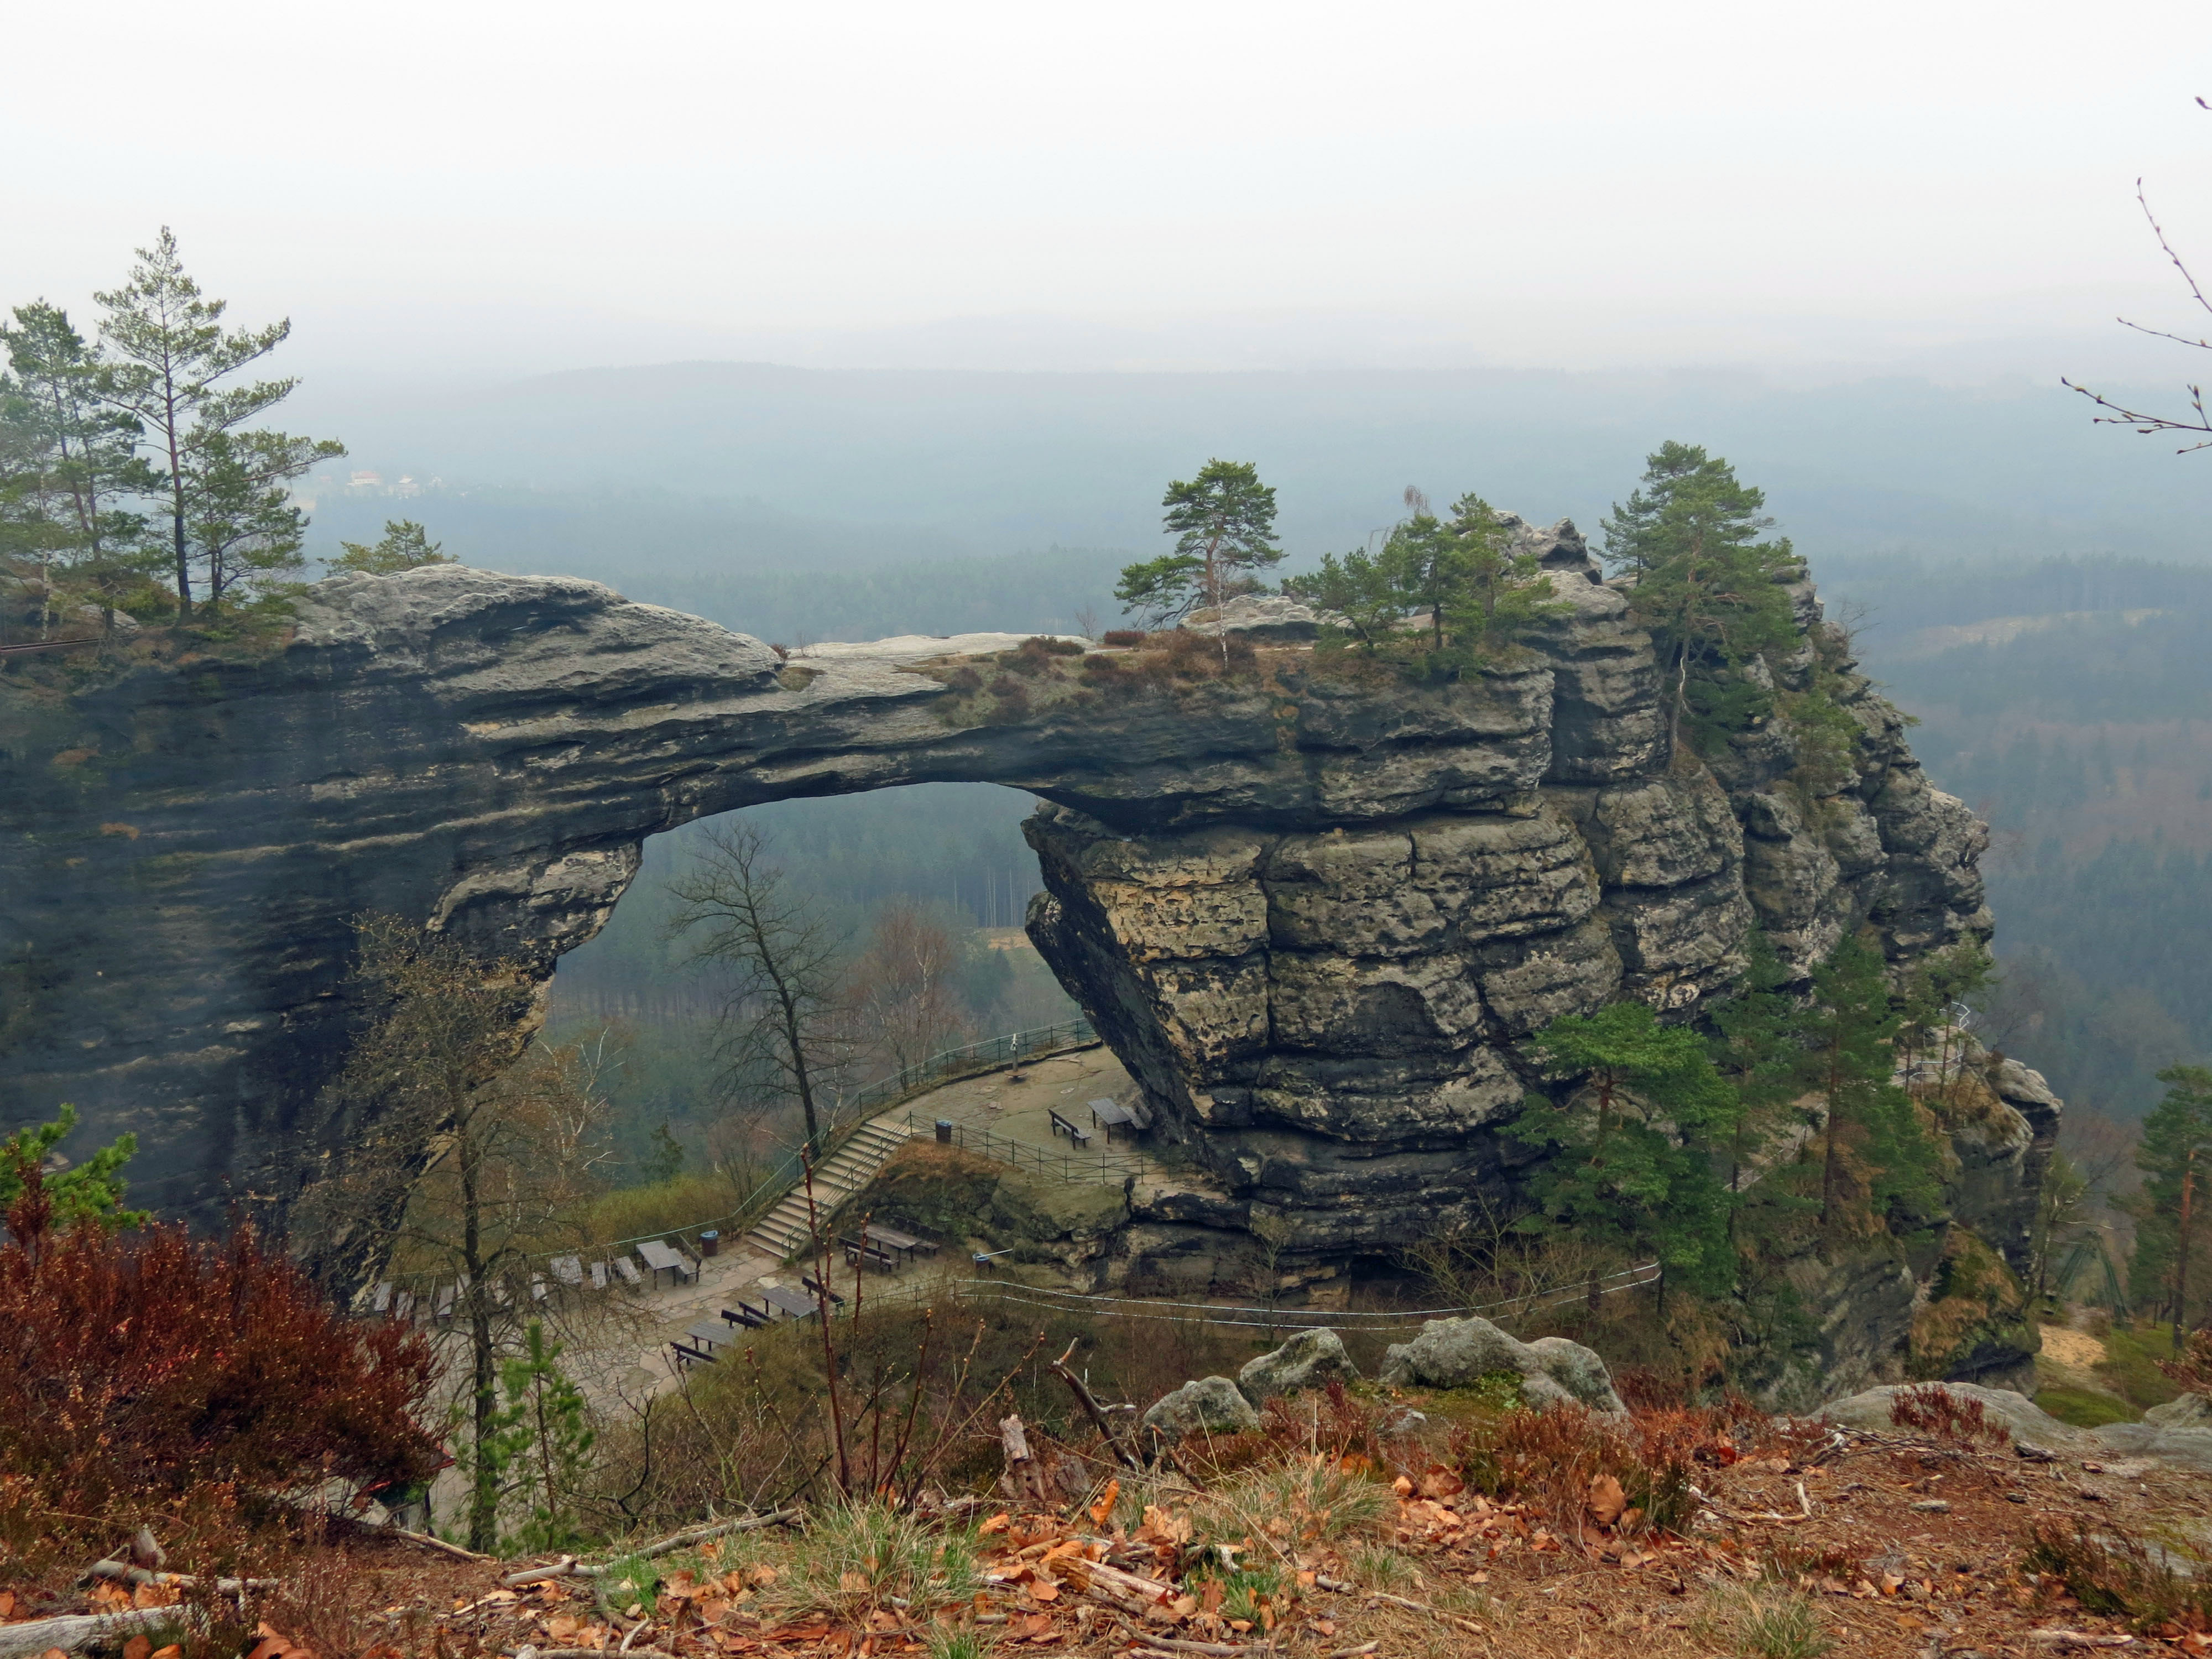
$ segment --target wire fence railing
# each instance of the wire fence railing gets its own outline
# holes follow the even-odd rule
[[[1069,1184],[1123,1185],[1132,1180],[1143,1181],[1146,1164],[1139,1152],[1117,1153],[1102,1149],[1095,1153],[1042,1148],[1003,1136],[983,1126],[954,1122],[925,1122],[908,1115],[905,1121],[911,1139],[941,1138],[957,1146],[1020,1170],[1031,1170]]]
[[[1507,1323],[1546,1310],[1586,1302],[1594,1295],[1589,1280],[1547,1287],[1487,1304],[1413,1309],[1327,1309],[1307,1306],[1108,1296],[1043,1287],[1002,1278],[945,1275],[905,1282],[866,1279],[857,1295],[840,1279],[837,1285],[845,1300],[832,1311],[839,1318],[890,1304],[932,1305],[947,1301],[1011,1304],[1091,1318],[1134,1319],[1232,1328],[1291,1332],[1310,1328],[1396,1333],[1433,1321],[1479,1316]],[[1654,1259],[1599,1277],[1594,1294],[1601,1299],[1655,1284],[1661,1265]]]
[[[850,1104],[863,1111],[896,1102],[925,1087],[944,1080],[1098,1041],[1095,1030],[1089,1020],[1081,1018],[1046,1027],[1021,1030],[935,1054],[854,1093]]]

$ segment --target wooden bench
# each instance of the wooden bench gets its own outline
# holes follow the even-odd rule
[[[1056,1134],[1065,1134],[1074,1146],[1087,1147],[1091,1136],[1090,1131],[1085,1129],[1070,1119],[1062,1115],[1056,1109],[1048,1108],[1048,1117],[1051,1132]]]
[[[605,1261],[595,1261],[589,1266],[589,1280],[591,1287],[594,1291],[603,1291],[607,1289],[609,1281],[609,1265]]]
[[[845,1259],[848,1266],[855,1266],[864,1263],[886,1272],[896,1272],[899,1263],[892,1254],[872,1243],[858,1240],[847,1240],[842,1243]]]
[[[715,1364],[715,1358],[712,1353],[677,1340],[671,1343],[670,1347],[677,1358],[678,1371],[686,1369],[692,1364]]]
[[[626,1255],[614,1259],[612,1265],[615,1271],[626,1285],[633,1288],[642,1287],[644,1281],[643,1277],[635,1261]]]
[[[755,1329],[765,1328],[769,1322],[769,1316],[741,1301],[737,1310],[724,1308],[720,1312],[721,1318],[731,1324]]]
[[[438,1295],[434,1316],[439,1322],[443,1322],[450,1318],[457,1303],[459,1288],[458,1285],[449,1284],[441,1288]]]
[[[811,1273],[802,1274],[801,1285],[811,1294],[827,1300],[832,1306],[842,1306],[845,1300],[841,1294],[823,1285]]]
[[[389,1313],[393,1297],[393,1286],[390,1281],[382,1281],[374,1285],[373,1310],[377,1316],[384,1316]]]

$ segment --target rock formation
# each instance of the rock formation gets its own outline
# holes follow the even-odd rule
[[[1120,1255],[1161,1264],[1269,1215],[1290,1257],[1319,1263],[1391,1249],[1445,1219],[1504,1167],[1495,1126],[1530,1081],[1510,1045],[1552,1018],[1630,994],[1686,1018],[1737,975],[1754,921],[1802,972],[1849,929],[1869,921],[1897,960],[1989,931],[1976,865],[1986,832],[1960,802],[1931,788],[1903,742],[1903,719],[1857,677],[1802,575],[1792,583],[1803,642],[1775,672],[1784,690],[1808,684],[1819,660],[1861,733],[1852,763],[1813,769],[1778,720],[1705,760],[1667,742],[1650,641],[1567,524],[1517,530],[1567,604],[1513,660],[1450,685],[1416,686],[1317,662],[1296,606],[1256,607],[1246,632],[1267,641],[1237,673],[1185,681],[1119,673],[1110,654],[1011,659],[1009,635],[821,646],[787,661],[756,640],[574,580],[502,576],[453,567],[324,580],[307,592],[291,641],[275,653],[158,662],[139,647],[85,679],[0,678],[0,891],[3,891],[5,1123],[77,1103],[89,1138],[137,1132],[137,1197],[205,1221],[233,1198],[282,1200],[343,1144],[313,1104],[358,1014],[344,988],[354,916],[371,908],[422,917],[549,977],[556,957],[596,931],[636,870],[643,838],[696,817],[774,799],[931,781],[993,781],[1044,799],[1028,830],[1046,877],[1030,933],[1142,1085],[1155,1136],[1192,1167],[1191,1182],[1139,1206]],[[1997,1250],[2015,1253],[2056,1121],[2056,1103],[2023,1071],[1959,1184]]]

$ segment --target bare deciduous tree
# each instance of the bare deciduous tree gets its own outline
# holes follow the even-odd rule
[[[2183,434],[2197,440],[2184,445],[2176,453],[2186,453],[2212,447],[2212,419],[2208,417],[2201,384],[2187,383],[2189,414],[2162,415],[2130,408],[2062,376],[2062,384],[2089,398],[2104,412],[2094,417],[2095,422],[2129,426],[2140,435]],[[2191,303],[2199,311],[2212,316],[2212,303],[2187,264],[2172,244],[2148,203],[2140,177],[2136,197],[2164,255],[2179,273],[2189,294]],[[2212,338],[2147,326],[2123,317],[2116,319],[2125,328],[2189,348],[2212,351]],[[2196,100],[2202,108],[2212,108],[2201,96]]]
[[[330,1262],[375,1263],[449,1287],[468,1357],[469,1463],[472,1474],[467,1530],[472,1548],[490,1549],[496,1538],[500,1481],[485,1450],[496,1430],[498,1364],[518,1346],[528,1321],[545,1316],[532,1294],[531,1259],[583,1243],[583,1203],[597,1188],[594,1167],[607,1157],[602,1046],[520,1048],[530,984],[514,963],[476,957],[461,943],[391,915],[364,917],[356,976],[380,1006],[322,1100],[349,1148],[343,1161],[301,1197],[294,1227]]]
[[[893,899],[878,915],[867,947],[855,964],[849,981],[853,1014],[861,1036],[890,1073],[919,1064],[966,1036],[961,1003],[953,984],[958,954],[949,933],[909,898]]]
[[[805,1119],[808,1156],[821,1157],[825,1124],[853,1046],[843,1025],[842,955],[836,935],[804,900],[789,893],[759,831],[743,824],[715,824],[706,830],[695,869],[668,884],[678,905],[668,928],[671,937],[687,941],[693,962],[714,963],[725,972],[720,1052],[726,1088],[736,1095],[757,1090],[796,1101]]]

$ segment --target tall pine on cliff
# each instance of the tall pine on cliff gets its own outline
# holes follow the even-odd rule
[[[1172,553],[1124,568],[1115,595],[1127,610],[1157,623],[1176,623],[1202,605],[1218,611],[1226,599],[1257,586],[1251,573],[1279,564],[1285,554],[1274,543],[1275,491],[1261,482],[1255,465],[1214,459],[1191,480],[1172,482],[1163,497],[1164,527],[1179,538]]]
[[[1639,488],[1603,520],[1604,556],[1615,570],[1635,578],[1629,600],[1635,617],[1654,635],[1675,730],[1707,741],[1727,730],[1740,729],[1766,711],[1769,699],[1763,687],[1738,672],[1762,651],[1788,651],[1796,644],[1793,608],[1774,580],[1794,560],[1788,539],[1761,540],[1773,521],[1764,514],[1763,492],[1738,482],[1730,464],[1694,446],[1669,441],[1650,457]]]
[[[296,565],[304,518],[281,488],[318,462],[345,453],[340,443],[240,428],[289,396],[298,383],[293,379],[239,382],[233,378],[273,351],[289,336],[289,319],[256,330],[225,330],[226,301],[207,299],[183,268],[175,238],[166,226],[121,289],[95,295],[106,313],[100,341],[112,362],[105,398],[142,423],[161,472],[155,493],[167,518],[179,617],[193,613],[192,573],[196,559],[207,570],[210,603],[220,602],[223,590]]]
[[[1533,1096],[1508,1133],[1547,1153],[1529,1183],[1544,1222],[1623,1254],[1654,1254],[1662,1264],[1662,1279],[1707,1294],[1727,1288],[1735,1268],[1724,1225],[1729,1197],[1714,1172],[1713,1146],[1728,1139],[1738,1111],[1737,1097],[1716,1072],[1701,1037],[1687,1028],[1662,1026],[1649,1006],[1632,1000],[1613,1003],[1589,1017],[1565,1017],[1548,1024],[1529,1044],[1550,1076],[1587,1082],[1564,1108]],[[1594,1304],[1599,1281],[1594,1269],[1588,1287]]]

